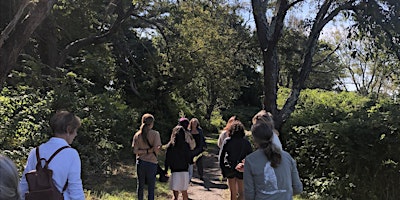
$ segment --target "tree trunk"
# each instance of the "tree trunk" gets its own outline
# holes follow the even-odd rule
[[[266,14],[267,5],[268,1],[252,0],[253,13],[257,30],[257,34],[260,45],[262,52],[263,59],[264,79],[264,100],[263,104],[265,110],[272,113],[275,118],[280,116],[278,112],[277,105],[277,95],[279,75],[278,61],[277,50],[277,45],[280,38],[284,23],[283,22],[287,12],[288,6],[288,0],[282,0],[277,2],[277,12],[275,16],[268,25]]]
[[[334,18],[340,11],[353,8],[353,4],[356,0],[350,0],[333,8],[332,4],[336,1],[332,0],[325,0],[319,9],[307,41],[300,70],[299,77],[294,77],[294,82],[291,89],[291,93],[285,104],[281,110],[278,110],[276,102],[277,96],[277,87],[279,70],[278,65],[278,59],[276,53],[277,44],[281,36],[284,19],[289,8],[302,1],[303,0],[297,0],[290,4],[285,0],[277,0],[275,8],[275,14],[271,19],[269,25],[266,16],[268,1],[252,0],[253,13],[256,24],[257,34],[260,44],[262,52],[264,64],[264,87],[265,94],[264,105],[264,109],[273,114],[275,122],[275,127],[279,130],[294,110],[301,92],[312,68],[312,61],[320,34],[324,26]]]

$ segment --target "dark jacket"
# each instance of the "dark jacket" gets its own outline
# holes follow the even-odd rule
[[[202,129],[197,129],[199,133],[197,134],[192,134],[193,137],[196,143],[196,147],[192,150],[191,154],[193,159],[196,155],[197,156],[203,152],[207,147],[205,140],[205,138]]]
[[[165,165],[165,171],[168,171],[168,168],[170,168],[172,173],[173,172],[181,172],[188,171],[189,163],[191,163],[191,156],[189,144],[186,143],[181,146],[177,146],[169,145],[166,152]]]
[[[225,139],[222,147],[219,154],[219,164],[223,175],[225,178],[225,174],[230,170],[225,164],[225,162],[228,162],[230,166],[234,169],[238,163],[239,163],[248,155],[253,151],[250,143],[247,139],[243,138],[228,138],[226,139]]]

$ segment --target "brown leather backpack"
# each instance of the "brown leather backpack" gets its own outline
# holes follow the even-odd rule
[[[64,149],[70,146],[65,146],[60,148],[47,160],[43,158],[40,158],[39,151],[39,147],[36,148],[36,153],[37,161],[36,170],[33,170],[25,174],[26,179],[29,187],[29,191],[25,195],[25,200],[64,200],[63,193],[67,187],[67,183],[65,184],[62,192],[59,191],[55,185],[52,178],[53,171],[47,167],[51,161],[55,156],[57,154]],[[41,162],[42,160],[46,161],[44,167],[42,167]]]

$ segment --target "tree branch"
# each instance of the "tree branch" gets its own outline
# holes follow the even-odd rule
[[[57,66],[63,66],[66,60],[69,55],[76,52],[86,46],[93,44],[98,44],[103,43],[106,38],[117,32],[120,27],[125,20],[130,17],[132,13],[135,9],[136,8],[132,3],[130,7],[125,13],[119,13],[117,18],[116,20],[107,32],[104,33],[99,35],[86,37],[72,42],[64,48],[64,50],[60,53],[59,58],[57,64]],[[123,4],[119,4],[120,7]]]
[[[313,68],[320,65],[321,64],[328,60],[333,54],[334,53],[339,49],[340,45],[341,44],[337,45],[337,47],[325,57],[325,58],[315,62],[315,64],[311,67]]]
[[[39,0],[32,8],[29,6],[31,1],[23,1],[15,17],[12,21],[1,34],[0,57],[0,85],[3,84],[8,74],[15,66],[19,55],[21,51],[29,40],[32,34],[36,29],[49,14],[53,6],[58,0]],[[26,9],[28,9],[28,14],[22,17]]]

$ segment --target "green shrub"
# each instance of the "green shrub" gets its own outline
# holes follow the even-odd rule
[[[287,145],[285,148],[296,158],[301,176],[306,190],[310,196],[319,199],[335,198],[340,199],[348,198],[353,199],[394,199],[400,195],[400,191],[396,189],[398,180],[400,180],[399,167],[398,163],[400,159],[399,123],[400,109],[399,104],[389,100],[376,102],[356,95],[352,93],[341,93],[334,95],[330,92],[316,91],[306,91],[300,100],[297,108],[283,130],[288,131]]]

